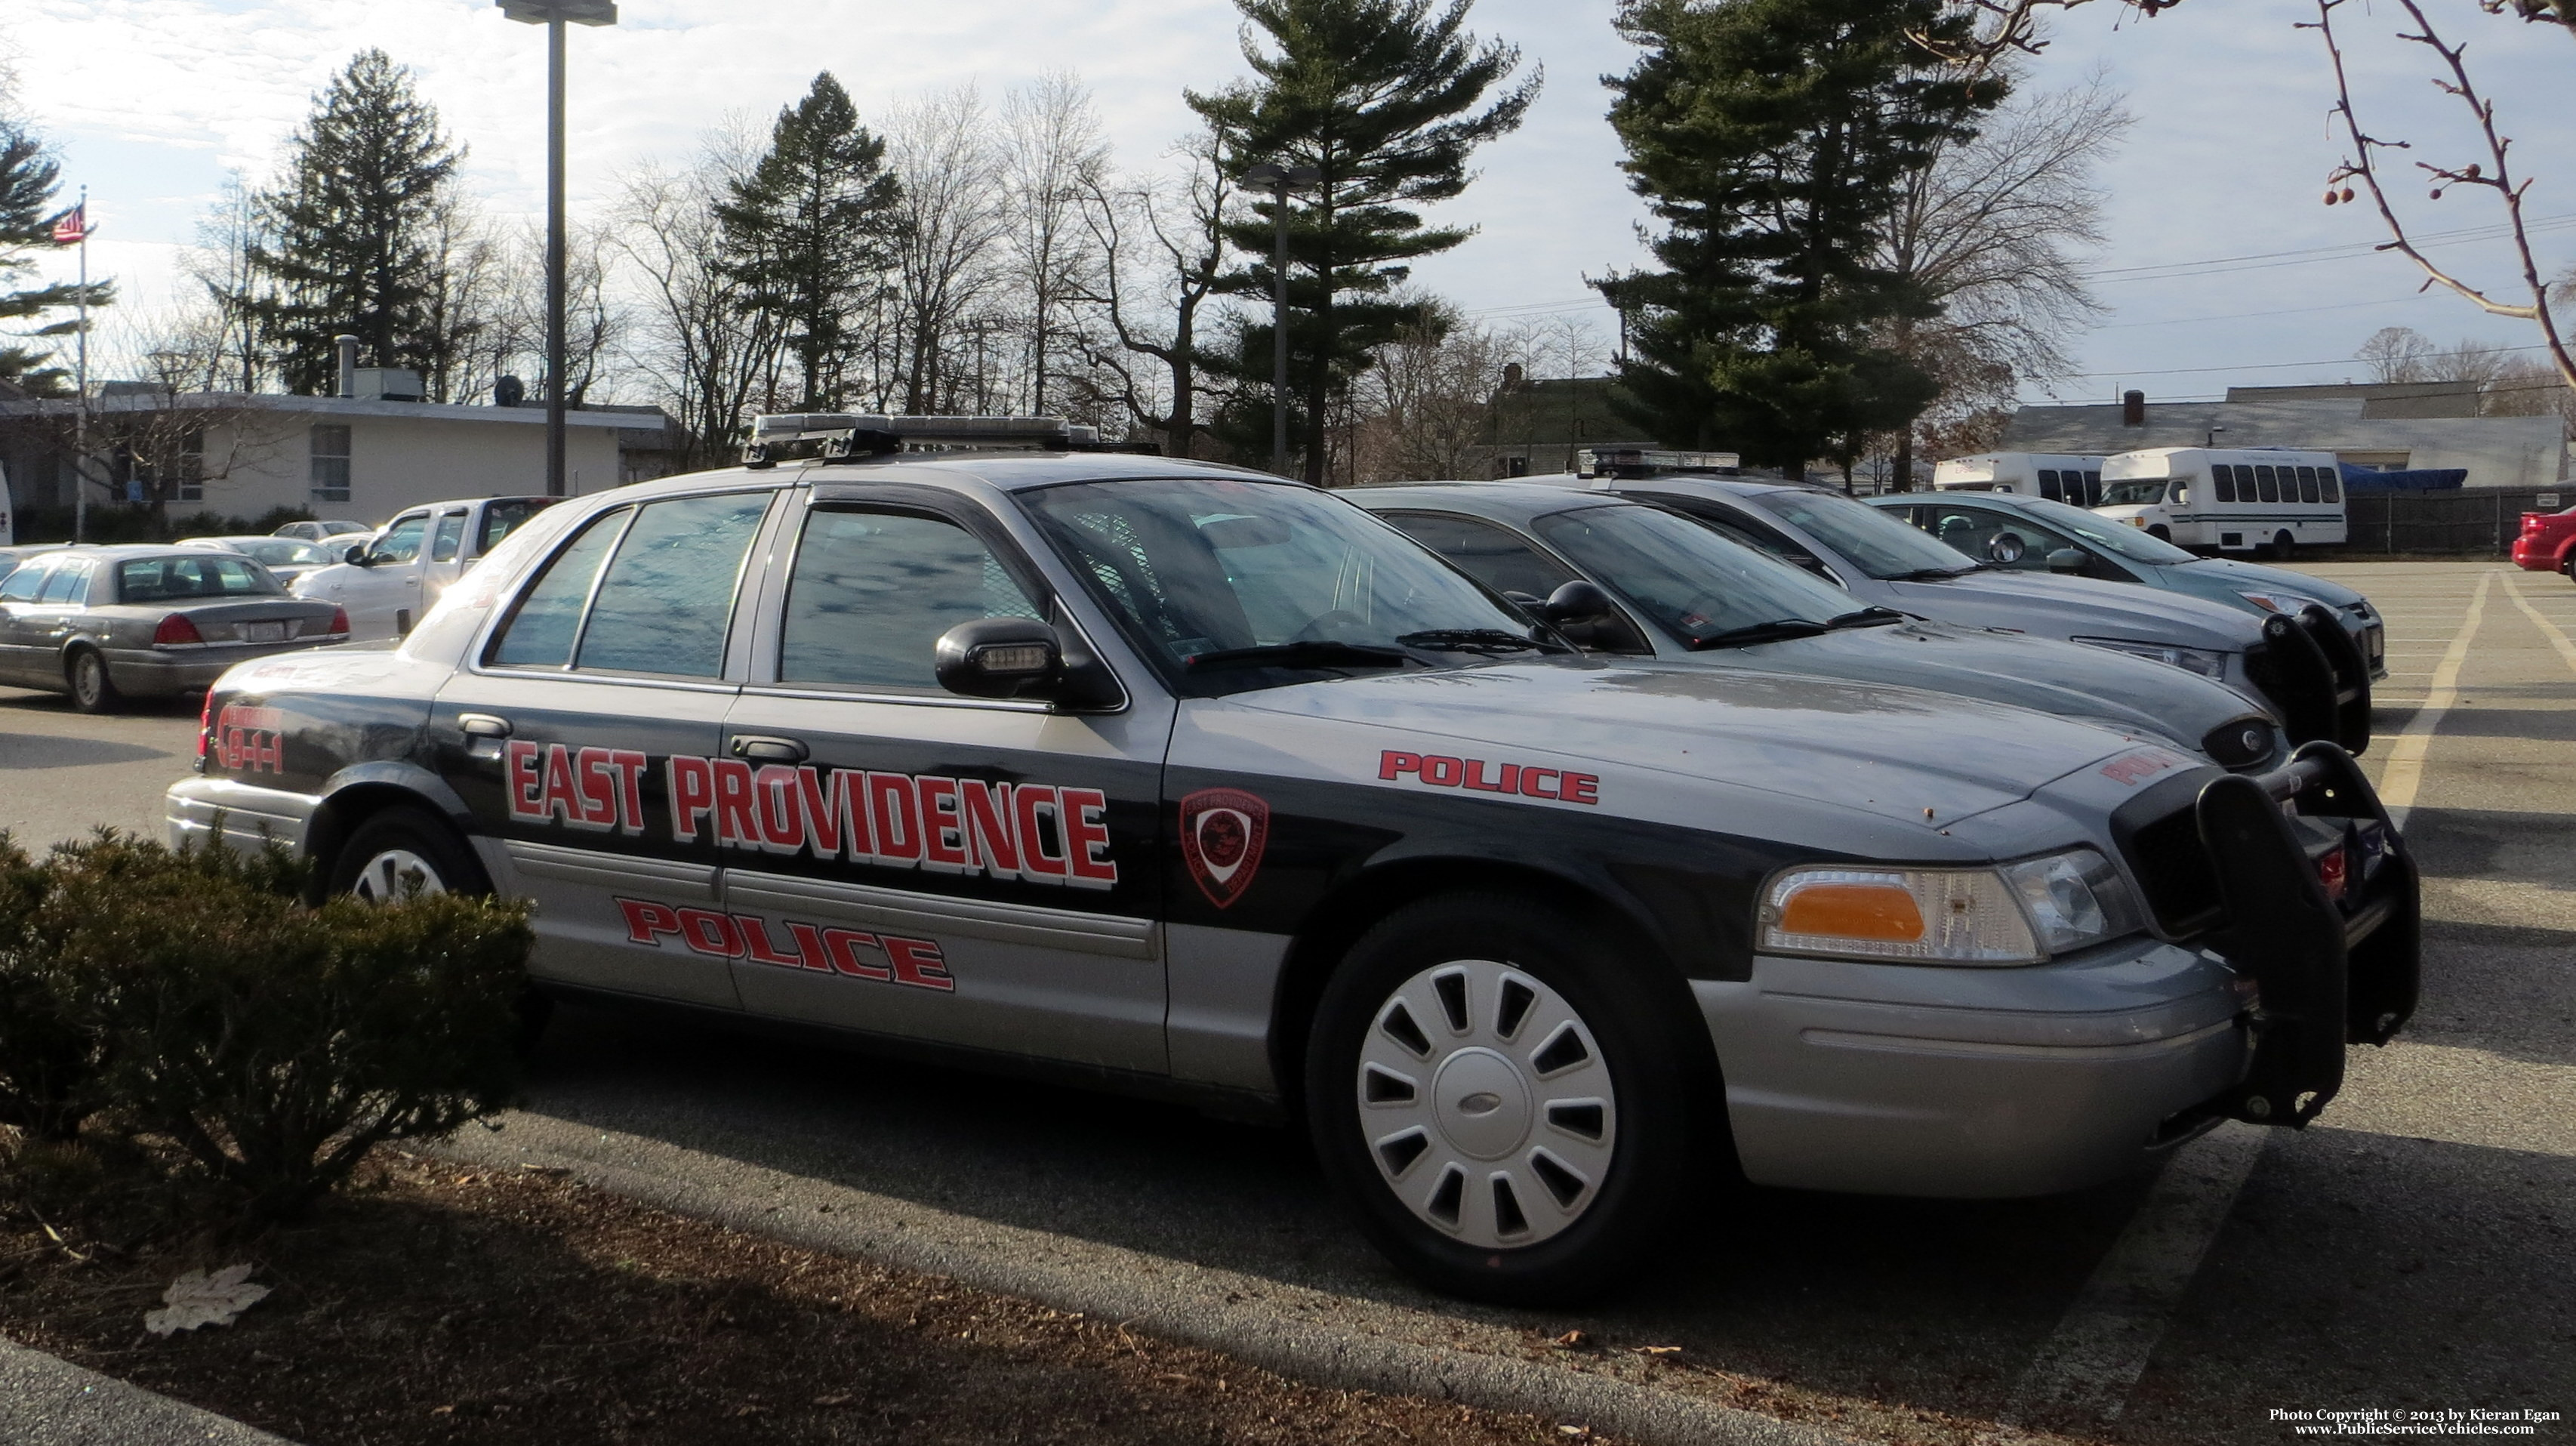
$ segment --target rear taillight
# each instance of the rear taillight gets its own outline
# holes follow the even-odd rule
[[[206,763],[211,748],[214,716],[213,693],[210,688],[205,695],[201,709],[200,730],[196,747],[196,759],[200,772]]]
[[[204,639],[194,624],[185,614],[172,614],[164,617],[157,626],[152,640],[154,646],[202,645]]]
[[[2530,535],[2541,530],[2541,522],[2544,514],[2533,512],[2525,512],[2521,518],[2521,530],[2524,535]]]
[[[334,613],[325,635],[344,636],[352,631],[350,619],[344,608],[335,606]]]

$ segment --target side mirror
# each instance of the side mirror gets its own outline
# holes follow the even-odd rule
[[[1036,619],[997,617],[962,623],[944,633],[936,645],[934,672],[939,683],[950,692],[968,697],[994,699],[1048,698],[1054,695],[1065,671],[1061,646],[1054,628]]]
[[[370,565],[368,549],[364,543],[349,546],[344,552],[341,560],[348,565],[364,567]]]
[[[1602,621],[1617,615],[1615,606],[1608,594],[1597,584],[1577,578],[1558,587],[1538,609],[1543,620],[1559,627]]]
[[[2085,570],[2088,559],[2081,550],[2074,548],[2062,548],[2049,553],[2046,560],[2050,572],[2060,574],[2080,574]]]
[[[1989,542],[1985,550],[1990,561],[2000,565],[2009,566],[2019,563],[2027,553],[2027,543],[2017,534],[2008,531],[1998,533]]]

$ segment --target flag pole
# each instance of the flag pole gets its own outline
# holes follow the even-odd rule
[[[86,215],[87,187],[83,185],[76,215],[80,218],[79,259],[78,322],[76,378],[78,412],[74,462],[75,506],[75,542],[85,542],[87,468],[87,436],[89,413],[87,350],[89,329],[87,299],[88,293],[87,246],[89,228]]]

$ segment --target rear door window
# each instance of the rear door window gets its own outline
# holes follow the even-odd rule
[[[1041,618],[1041,611],[998,557],[969,530],[948,519],[898,512],[819,507],[806,520],[787,590],[777,682],[784,684],[920,693],[942,693],[933,669],[938,638],[961,623],[992,617]]]
[[[441,563],[455,561],[460,549],[467,517],[462,510],[449,513],[439,518],[431,545],[430,560]]]
[[[766,491],[675,500],[642,507],[621,541],[585,618],[575,660],[577,669],[713,678],[720,675],[743,563],[772,496]]]
[[[85,598],[90,570],[89,565],[78,562],[67,562],[57,567],[45,580],[36,600],[42,605],[80,606]]]

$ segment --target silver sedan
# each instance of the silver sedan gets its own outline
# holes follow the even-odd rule
[[[82,549],[41,554],[0,579],[0,683],[69,693],[83,712],[111,712],[127,697],[164,696],[202,690],[230,667],[247,659],[347,640],[350,625],[337,606],[292,598],[262,564],[244,556],[209,549],[150,546]]]

